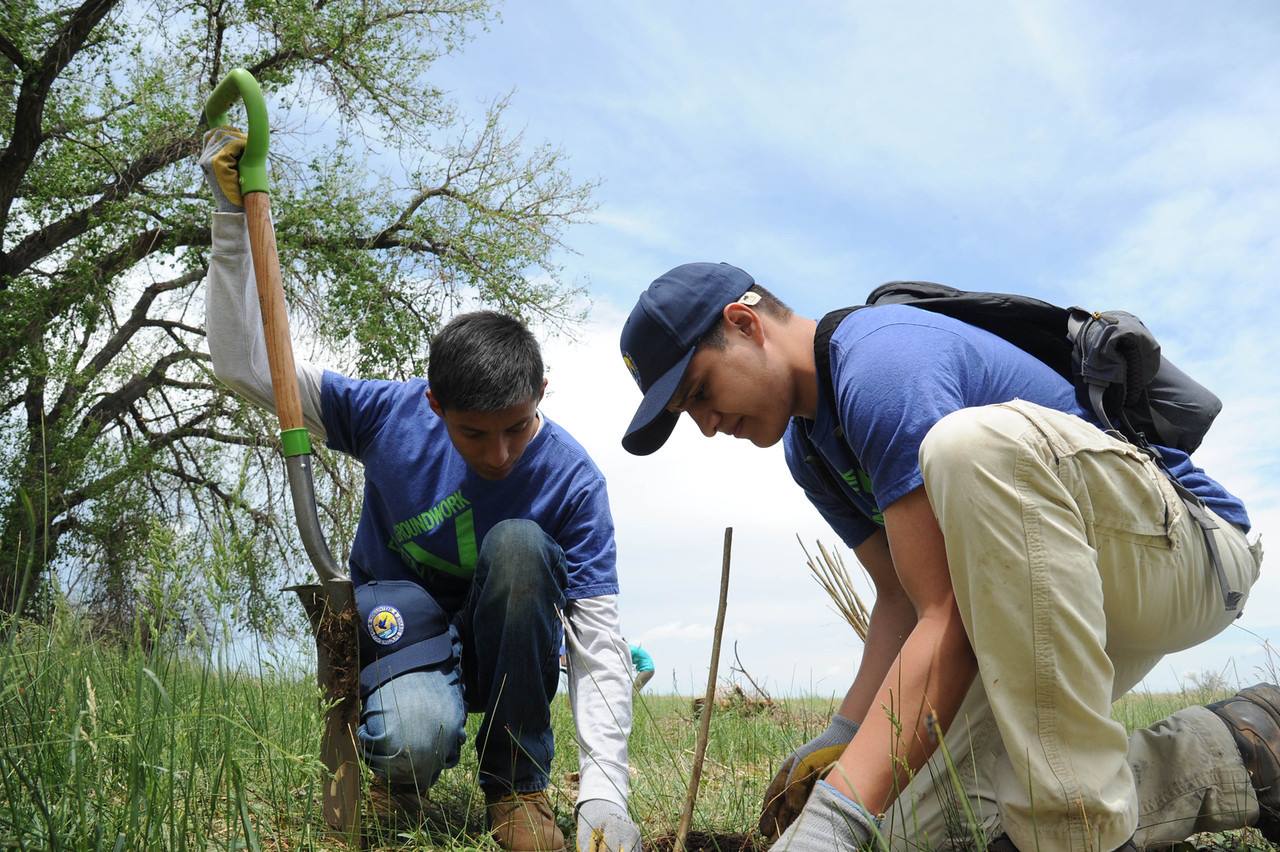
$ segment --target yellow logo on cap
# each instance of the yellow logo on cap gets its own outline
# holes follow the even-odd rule
[[[369,633],[374,640],[380,644],[392,644],[398,640],[403,633],[404,627],[403,619],[399,611],[391,606],[378,606],[371,613],[367,622]]]
[[[623,361],[628,370],[637,384],[640,385],[641,381],[640,375],[638,369],[629,353],[623,353]]]

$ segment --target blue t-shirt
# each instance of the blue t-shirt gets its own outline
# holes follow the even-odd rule
[[[564,429],[546,419],[507,478],[497,481],[483,479],[470,470],[449,439],[443,420],[428,407],[426,381],[355,380],[327,370],[321,383],[321,411],[329,447],[352,455],[364,464],[365,482],[363,507],[349,561],[354,584],[375,580],[411,580],[421,583],[445,609],[455,613],[466,601],[480,545],[491,527],[508,518],[535,521],[564,551],[568,572],[567,598],[576,599],[617,593],[615,536],[604,479],[585,451]]]
[[[928,430],[941,418],[955,410],[1022,399],[1096,422],[1078,403],[1073,386],[1047,365],[1000,337],[941,314],[905,305],[887,305],[855,311],[843,320],[831,337],[830,360],[835,400],[828,399],[821,382],[815,420],[793,418],[784,439],[785,456],[793,477],[822,515],[850,548],[858,545],[883,524],[882,509],[924,483],[918,464],[918,449]],[[1249,522],[1242,503],[1199,469],[1180,451],[1158,448],[1172,474],[1222,518],[1247,530]],[[841,491],[833,494],[822,474],[807,461],[806,433]]]

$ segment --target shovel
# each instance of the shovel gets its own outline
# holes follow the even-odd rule
[[[329,827],[353,837],[359,829],[360,775],[355,735],[359,717],[357,619],[351,580],[333,559],[322,534],[316,510],[310,436],[304,425],[267,187],[266,167],[269,133],[265,103],[259,85],[247,69],[232,70],[214,90],[203,108],[208,127],[228,125],[227,111],[239,98],[247,111],[247,143],[239,164],[239,174],[281,439],[296,522],[305,549],[320,578],[319,584],[290,587],[301,598],[316,641],[318,678],[326,703],[321,755],[328,772],[323,791],[323,815]]]

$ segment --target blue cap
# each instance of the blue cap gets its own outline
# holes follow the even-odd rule
[[[453,643],[447,614],[423,587],[412,581],[370,581],[355,588],[356,605],[361,622],[358,628],[361,669],[359,675],[360,696],[362,700],[373,691],[398,675],[449,661],[453,655]]]
[[[666,410],[686,371],[697,343],[717,322],[725,306],[737,300],[755,284],[753,278],[743,270],[726,263],[697,262],[678,266],[653,281],[639,299],[623,327],[620,344],[624,362],[645,396],[622,440],[625,450],[636,455],[648,455],[660,448],[674,428],[679,415]]]

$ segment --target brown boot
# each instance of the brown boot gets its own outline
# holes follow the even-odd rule
[[[1280,843],[1280,688],[1273,684],[1262,683],[1242,690],[1235,696],[1206,706],[1225,722],[1235,740],[1257,795],[1261,816],[1255,826],[1269,842]]]
[[[385,827],[415,827],[421,824],[424,818],[424,799],[414,787],[391,786],[381,781],[375,781],[369,784],[365,793],[366,808],[370,816]]]
[[[509,852],[565,852],[565,839],[555,821],[550,801],[545,791],[522,793],[486,793],[486,801],[489,824],[497,846]]]

